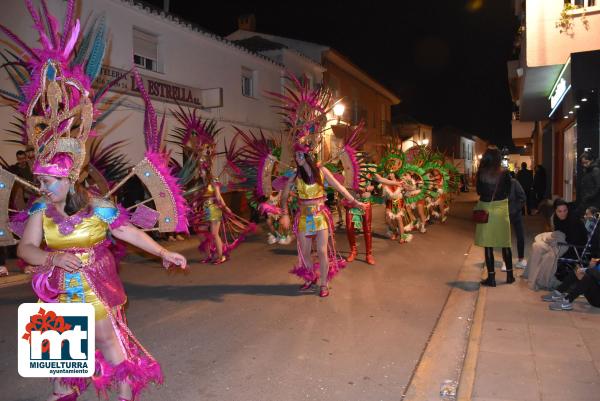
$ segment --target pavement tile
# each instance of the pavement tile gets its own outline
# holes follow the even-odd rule
[[[580,301],[579,300],[575,302],[576,308],[569,314],[574,326],[580,328],[600,328],[600,308],[596,308],[592,307],[588,304],[587,308],[581,305],[579,305]]]
[[[524,355],[532,355],[532,348],[530,342],[528,326],[524,323],[515,323],[491,321],[485,321],[482,334],[482,339],[480,349],[482,351]]]
[[[541,385],[543,400],[562,401],[598,401],[600,392],[600,375],[591,362],[576,360],[565,360],[558,358],[544,357],[536,356],[535,359],[536,366]]]
[[[538,357],[547,357],[565,360],[569,360],[592,361],[590,353],[584,343],[578,329],[573,327],[550,326],[530,325],[531,335],[531,340],[534,354]],[[555,312],[559,314],[564,312]]]
[[[498,353],[481,351],[478,358],[477,369],[473,392],[473,398],[506,400],[525,401],[539,401],[541,398],[539,393],[534,361],[533,356],[504,354]]]
[[[485,310],[485,320],[516,323],[527,323],[527,313],[520,302],[508,300],[500,301],[491,301],[488,299]],[[489,297],[489,294],[495,291],[488,291],[486,297]]]
[[[533,326],[545,326],[568,327],[572,327],[573,325],[568,311],[553,311],[548,308],[549,303],[539,300],[538,304],[534,305],[523,305],[524,310],[526,311],[528,323]]]
[[[600,362],[600,325],[597,325],[596,328],[579,328],[580,334],[587,348],[590,353],[593,360]]]

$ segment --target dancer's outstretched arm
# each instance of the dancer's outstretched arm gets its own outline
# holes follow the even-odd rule
[[[340,184],[330,171],[324,167],[320,167],[320,169],[328,183],[335,189],[343,195],[348,201],[352,202],[355,206],[364,210],[365,208],[364,204],[355,199],[344,186]]]
[[[378,174],[375,174],[375,179],[380,183],[386,185],[396,186],[400,186],[401,184],[401,182],[393,180],[387,179],[383,177]]]
[[[153,255],[161,257],[163,261],[163,266],[168,267],[169,264],[174,264],[185,270],[187,263],[186,258],[182,255],[177,253],[168,251],[156,242],[146,233],[130,224],[127,224],[110,230],[114,237],[137,247]]]

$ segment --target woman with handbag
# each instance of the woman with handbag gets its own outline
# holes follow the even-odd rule
[[[494,265],[494,248],[502,248],[502,254],[507,270],[507,277],[506,281],[509,285],[515,281],[513,274],[508,198],[511,190],[511,178],[509,173],[501,167],[502,155],[498,149],[488,149],[483,156],[477,173],[476,188],[480,199],[473,213],[473,218],[476,223],[475,245],[485,248],[485,261],[488,273],[488,277],[481,282],[482,285],[496,287]]]

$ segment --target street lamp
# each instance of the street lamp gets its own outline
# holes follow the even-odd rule
[[[334,115],[336,116],[338,120],[338,124],[340,124],[340,122],[345,110],[345,105],[342,103],[338,103],[334,106],[333,111]]]

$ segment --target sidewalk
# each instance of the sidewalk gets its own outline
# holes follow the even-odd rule
[[[600,309],[591,307],[583,297],[577,300],[573,311],[550,311],[547,304],[539,298],[547,292],[535,292],[528,289],[526,280],[518,278],[523,272],[516,269],[517,282],[512,285],[503,284],[506,274],[497,270],[498,288],[481,287],[474,316],[469,343],[459,387],[458,400],[489,401],[583,401],[600,399]],[[526,257],[534,235],[541,231],[542,221],[540,217],[526,217]]]

